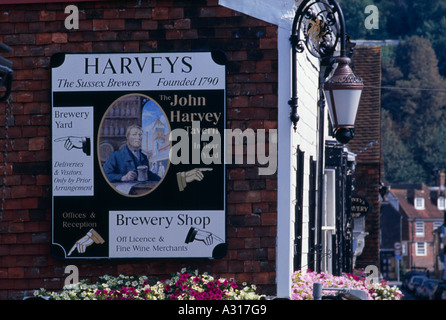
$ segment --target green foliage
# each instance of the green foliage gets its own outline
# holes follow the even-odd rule
[[[400,40],[400,45],[382,47],[382,133],[385,176],[388,181],[396,183],[419,182],[430,184],[434,182],[433,170],[446,169],[446,121],[445,117],[446,101],[446,32],[446,0],[373,0],[338,0],[345,16],[347,31],[352,39],[381,40]],[[368,15],[364,9],[369,5],[374,5],[379,11],[379,28],[368,30],[364,22]]]
[[[338,0],[339,3],[342,9],[346,23],[347,32],[348,32],[352,39],[382,40],[387,39],[397,39],[406,35],[409,28],[410,21],[407,15],[407,9],[403,1],[381,0]],[[365,13],[365,10],[368,5],[374,5],[378,9],[379,15],[379,24],[378,29],[367,29],[364,22],[371,14],[370,12]]]
[[[441,75],[446,76],[446,0],[401,0],[397,1],[391,0],[338,0],[341,6],[344,14],[347,30],[352,39],[382,40],[391,39],[397,40],[416,35],[423,37],[431,41],[434,50],[439,60],[438,66]],[[379,12],[379,29],[367,29],[364,24],[365,19],[371,14],[365,14],[365,8],[369,5],[375,5]]]
[[[348,32],[352,39],[380,39],[386,36],[382,35],[383,29],[372,29],[370,30],[366,28],[364,23],[366,19],[369,14],[365,14],[365,8],[369,5],[374,5],[374,0],[342,0],[338,1],[343,11],[344,16],[346,23],[346,27]],[[378,22],[382,23],[382,19]],[[382,18],[380,14],[380,19]]]
[[[411,36],[396,48],[394,58],[383,64],[383,76],[382,107],[389,112],[382,113],[392,121],[383,119],[382,123],[384,148],[383,152],[386,177],[390,182],[422,182],[429,183],[433,182],[432,170],[445,169],[444,152],[445,131],[443,128],[446,124],[444,113],[446,108],[445,97],[446,82],[439,73],[436,55],[429,40],[418,36]]]
[[[414,156],[396,133],[394,128],[394,124],[387,110],[383,110],[382,115],[382,135],[383,147],[384,169],[385,175],[387,180],[396,183],[414,183],[419,182],[420,177],[424,177],[424,173],[422,167],[416,161]]]

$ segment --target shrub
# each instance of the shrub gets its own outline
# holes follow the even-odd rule
[[[369,282],[363,275],[345,274],[341,276],[336,276],[323,272],[319,273],[311,271],[304,272],[300,271],[296,271],[292,277],[292,300],[313,300],[313,284],[316,282],[322,283],[323,288],[341,288],[362,290],[366,292],[368,300],[400,300],[403,296],[400,290],[396,286],[390,287],[387,282],[375,283]],[[323,295],[333,295],[337,293],[334,291],[323,291]]]
[[[121,275],[114,277],[109,275],[101,276],[95,284],[90,284],[85,280],[65,286],[61,292],[49,292],[44,289],[37,290],[33,295],[37,297],[48,297],[54,300],[258,300],[262,297],[255,293],[256,288],[255,285],[239,284],[236,280],[232,279],[216,278],[206,273],[200,274],[197,271],[193,272],[189,272],[184,269],[173,275],[170,279],[159,281],[150,280],[145,276],[127,276]]]

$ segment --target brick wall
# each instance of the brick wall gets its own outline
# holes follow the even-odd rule
[[[356,167],[354,175],[354,193],[366,199],[369,204],[369,211],[366,216],[365,229],[368,234],[365,238],[365,246],[361,255],[357,257],[356,264],[357,269],[369,265],[374,265],[379,268],[380,207],[379,194],[379,186],[381,181],[382,163],[380,116],[380,105],[381,65],[381,48],[378,46],[359,46],[354,48],[353,62],[356,73],[363,79],[365,87],[362,94],[355,124],[355,138],[348,144],[352,152],[356,154]]]
[[[204,50],[223,49],[228,56],[227,95],[227,128],[277,129],[277,27],[246,16],[218,5],[218,0],[176,1],[130,1],[82,2],[78,4],[80,19],[79,30],[67,30],[64,26],[66,4],[60,3],[20,5],[3,5],[0,9],[0,41],[12,47],[13,53],[4,56],[14,62],[14,76],[13,91],[9,103],[0,103],[0,148],[1,188],[2,194],[0,220],[0,299],[20,299],[41,287],[58,290],[63,286],[65,266],[76,264],[81,279],[92,278],[105,274],[143,274],[164,277],[186,265],[220,276],[230,277],[256,284],[264,294],[275,294],[275,250],[277,211],[276,176],[258,176],[258,167],[250,165],[228,165],[227,170],[228,252],[225,258],[218,260],[202,260],[86,261],[57,261],[50,256],[51,228],[50,71],[49,64],[51,55],[58,52],[140,52]]]
[[[355,180],[355,190],[356,194],[366,199],[369,204],[369,211],[366,216],[365,225],[365,230],[368,234],[365,238],[365,246],[361,255],[358,256],[356,262],[356,268],[364,268],[369,265],[376,265],[379,269],[380,231],[380,216],[381,210],[379,200],[379,183],[381,182],[379,172],[379,166],[374,164],[358,163],[354,176]]]
[[[436,257],[434,257],[434,237],[433,233],[434,229],[434,223],[431,221],[424,221],[424,236],[417,236],[415,232],[416,229],[415,226],[416,221],[408,221],[408,228],[410,235],[409,240],[407,244],[408,248],[408,255],[405,259],[407,269],[414,267],[425,268],[433,273],[434,268],[434,264]],[[417,255],[417,245],[418,241],[424,243],[425,247],[425,255]]]

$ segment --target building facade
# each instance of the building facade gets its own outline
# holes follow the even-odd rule
[[[321,72],[320,61],[305,51],[297,56],[298,73],[294,76],[290,71],[291,50],[290,37],[295,4],[289,1],[275,1],[201,0],[192,2],[176,0],[143,1],[80,1],[76,6],[78,17],[66,8],[70,3],[62,1],[1,1],[0,16],[0,41],[11,47],[13,51],[3,56],[13,62],[14,78],[10,100],[0,104],[0,156],[2,172],[2,210],[0,218],[0,299],[20,299],[37,289],[60,290],[66,277],[65,268],[73,264],[79,269],[79,277],[94,279],[105,274],[143,274],[161,278],[186,267],[256,285],[263,294],[284,297],[291,297],[291,274],[298,269],[305,270],[322,262],[318,252],[327,257],[332,251],[330,236],[316,248],[314,244],[319,235],[315,233],[316,213],[325,204],[315,199],[324,199],[318,186],[319,168],[325,168],[326,144],[341,152],[350,167],[355,161],[353,152],[338,146],[330,136],[328,115],[318,107]],[[54,173],[52,166],[53,146],[51,135],[54,123],[52,81],[52,58],[61,54],[109,54],[209,52],[225,52],[225,128],[232,130],[265,130],[269,135],[263,147],[277,155],[276,168],[267,174],[259,174],[259,168],[265,167],[265,161],[230,163],[225,166],[225,181],[224,254],[214,259],[195,258],[81,259],[74,260],[56,259],[51,250],[54,233],[53,209]],[[98,128],[104,140],[99,153],[106,161],[104,150],[120,149],[114,138],[122,139],[129,120],[116,119],[113,107]],[[290,82],[292,77],[297,77],[300,120],[295,131],[289,117]],[[333,270],[334,261],[325,261],[324,270],[338,272],[351,268],[352,247],[348,256],[339,253],[334,260],[343,257]],[[345,220],[342,225],[324,227],[343,229],[337,233],[336,249],[343,245],[352,246],[352,234]],[[165,132],[160,132],[155,140],[159,142],[159,149],[145,148],[150,157],[162,156],[165,144]],[[350,181],[340,199],[343,203],[342,215],[349,210]],[[164,196],[170,204],[182,202],[167,191]],[[129,60],[122,58],[120,71],[129,71]],[[102,71],[112,73],[117,70],[108,62]],[[241,152],[246,159],[251,155],[247,144]],[[159,68],[158,60],[152,59],[152,74]],[[166,69],[173,70],[176,61],[172,57]],[[146,135],[144,146],[155,141]],[[91,59],[85,70],[95,70]],[[183,60],[184,71],[189,69],[188,60]],[[120,129],[110,134],[111,125]],[[70,219],[80,214],[67,212]],[[154,130],[167,127],[158,124]],[[134,66],[143,67],[140,60]],[[78,243],[79,254],[84,250]],[[342,177],[347,171],[339,171]],[[81,232],[89,230],[81,226]]]
[[[434,272],[434,262],[438,258],[434,246],[434,231],[442,226],[444,217],[444,193],[443,195],[444,182],[436,187],[429,187],[423,184],[404,186],[392,186],[390,193],[398,200],[399,212],[402,217],[402,261],[406,270],[413,268],[424,268],[430,272]]]
[[[353,222],[353,229],[356,236],[355,245],[356,253],[355,268],[364,268],[371,265],[379,267],[379,255],[380,197],[380,189],[383,169],[382,162],[381,117],[381,95],[380,91],[381,81],[381,47],[376,45],[356,45],[353,58],[355,70],[363,79],[366,86],[362,94],[355,126],[356,136],[349,144],[350,151],[355,154],[355,169],[353,175],[353,198],[361,200],[367,211],[356,212]]]
[[[399,275],[403,273],[404,267],[402,260],[403,255],[407,255],[406,244],[403,245],[403,216],[400,212],[398,199],[394,196],[392,192],[386,192],[381,199],[380,232],[380,270],[384,278],[398,280]]]
[[[446,280],[445,267],[445,245],[446,241],[445,232],[445,227],[443,222],[443,225],[434,231],[434,262],[433,260],[434,268],[434,278]]]

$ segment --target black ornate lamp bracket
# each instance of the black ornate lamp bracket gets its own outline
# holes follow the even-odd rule
[[[290,37],[290,41],[292,48],[292,95],[288,103],[290,106],[290,120],[292,121],[295,132],[299,118],[297,110],[298,101],[297,94],[297,53],[302,53],[306,48],[309,53],[320,60],[328,60],[332,57],[338,43],[340,40],[340,56],[346,56],[346,44],[345,23],[342,11],[336,0],[304,0],[297,9],[294,18],[292,28],[292,33]]]

